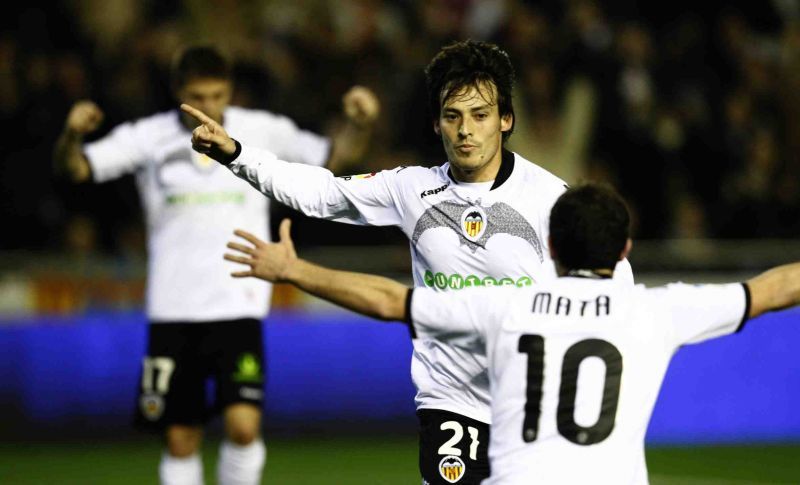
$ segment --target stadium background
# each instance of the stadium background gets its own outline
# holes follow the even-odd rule
[[[430,129],[421,68],[449,40],[471,37],[495,41],[508,51],[518,72],[517,124],[511,147],[572,183],[585,179],[609,180],[625,194],[635,212],[635,247],[631,259],[640,282],[739,280],[778,263],[800,260],[800,4],[797,0],[757,2],[634,2],[471,0],[392,1],[358,0],[166,2],[125,0],[33,2],[4,7],[0,37],[0,120],[3,136],[0,207],[0,483],[153,483],[159,450],[154,437],[134,434],[129,425],[144,338],[143,314],[144,227],[131,178],[103,185],[71,186],[53,177],[50,154],[71,103],[80,98],[95,99],[107,115],[99,136],[120,121],[175,107],[169,93],[168,66],[174,52],[186,43],[212,42],[236,58],[236,104],[272,110],[293,117],[302,127],[328,133],[336,127],[341,94],[354,83],[370,86],[381,99],[383,110],[367,162],[350,170],[364,172],[406,164],[441,163],[441,145]],[[269,364],[265,430],[270,448],[266,477],[270,483],[416,483],[412,387],[407,370],[411,346],[401,325],[376,325],[280,286],[266,334]],[[655,483],[797,483],[800,479],[800,364],[794,351],[800,341],[798,309],[765,317],[735,337],[680,350],[670,369],[648,436],[648,459]],[[294,216],[299,251],[312,260],[407,280],[409,261],[403,235],[392,229],[356,228]],[[213,456],[220,428],[212,425],[205,457]],[[276,207],[273,222],[290,212]]]

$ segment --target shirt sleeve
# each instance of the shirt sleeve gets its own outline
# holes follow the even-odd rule
[[[675,346],[697,343],[736,332],[741,329],[747,319],[749,311],[749,290],[745,284],[703,285],[691,285],[676,283],[663,288],[650,290],[656,304],[666,305],[666,311],[675,341]]]
[[[274,120],[269,127],[269,135],[271,140],[270,149],[279,159],[294,163],[298,163],[320,167],[325,165],[329,157],[331,149],[331,140],[312,132],[301,129],[289,118],[284,116],[275,116]]]
[[[95,182],[104,182],[135,171],[147,161],[148,155],[143,148],[147,143],[139,138],[135,123],[130,122],[119,125],[106,136],[96,141],[84,145],[84,153],[89,163]]]
[[[469,288],[453,292],[438,292],[430,288],[416,287],[411,295],[410,310],[410,330],[413,338],[436,339],[455,346],[468,347],[474,346],[476,341],[485,342],[488,333],[491,329],[499,327],[504,312],[499,309],[507,306],[508,299],[514,294],[514,288],[505,287],[483,288]]]
[[[397,169],[377,173],[335,178],[330,171],[322,167],[305,165],[283,161],[274,152],[254,147],[242,146],[241,154],[227,166],[235,174],[269,197],[301,212],[307,216],[361,225],[401,225],[403,217],[402,198],[399,194]]]

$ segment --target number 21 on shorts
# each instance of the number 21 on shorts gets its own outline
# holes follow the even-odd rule
[[[448,455],[461,456],[462,453],[460,449],[455,447],[462,439],[464,434],[463,426],[458,421],[448,421],[441,424],[440,429],[444,431],[450,430],[454,433],[452,437],[441,446],[438,450],[438,454],[443,455]],[[480,443],[479,440],[478,429],[471,427],[466,427],[470,437],[469,457],[472,461],[477,459],[477,450]]]

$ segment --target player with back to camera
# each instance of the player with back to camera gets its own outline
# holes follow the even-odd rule
[[[91,101],[80,101],[72,107],[55,151],[56,166],[77,182],[88,181],[101,182],[134,172],[147,220],[149,265],[147,283],[148,344],[142,374],[137,423],[164,431],[166,446],[159,468],[161,484],[198,484],[204,480],[199,452],[204,424],[213,411],[223,414],[225,437],[220,449],[218,474],[219,484],[259,484],[267,452],[260,434],[264,378],[262,322],[268,310],[272,285],[253,281],[230,281],[230,264],[220,260],[218,251],[234,228],[244,227],[261,237],[269,237],[268,200],[207,157],[192,151],[188,136],[198,123],[176,109],[119,125],[110,134],[93,143],[82,144],[83,137],[99,128],[104,113]],[[265,111],[229,106],[233,86],[230,63],[213,47],[197,46],[186,49],[176,60],[172,71],[174,93],[179,102],[195,104],[249,144],[273,151],[288,161],[315,166],[344,164],[363,156],[379,106],[376,98],[367,88],[355,87],[342,98],[347,122],[332,140],[298,128],[291,119]],[[206,401],[206,380],[210,377],[216,380],[216,397],[212,407]]]
[[[327,269],[298,259],[289,235],[289,220],[282,222],[279,244],[268,244],[241,232],[253,245],[232,244],[237,253],[224,256],[250,268],[233,274],[239,277],[256,277],[276,282],[288,282],[308,292],[358,312],[381,319],[407,321],[414,339],[434,339],[456,345],[467,343],[485,351],[488,357],[492,418],[490,453],[492,475],[484,485],[570,484],[639,485],[648,483],[644,449],[645,432],[668,364],[678,347],[738,332],[750,317],[800,304],[800,262],[777,267],[742,283],[707,285],[675,284],[649,289],[612,280],[615,264],[630,252],[629,215],[622,199],[612,190],[602,186],[588,185],[567,190],[552,208],[549,244],[560,278],[523,288],[475,288],[459,292],[437,292],[429,288],[410,288],[386,278]]]
[[[324,169],[284,163],[277,155],[231,138],[225,129],[190,105],[181,108],[202,122],[192,135],[194,149],[210,155],[265,194],[309,216],[360,225],[399,226],[410,241],[414,286],[452,293],[468,287],[500,285],[529,286],[556,277],[547,244],[547,222],[552,205],[565,188],[565,182],[502,146],[514,125],[512,94],[514,75],[508,55],[494,44],[464,40],[443,48],[426,68],[430,110],[433,115],[433,129],[441,138],[448,162],[432,168],[415,166],[338,179]],[[416,404],[420,427],[420,473],[427,484],[477,484],[490,473],[487,449],[491,419],[486,354],[476,343],[455,344],[431,338],[415,339],[411,371],[417,391]],[[447,463],[459,463],[458,477],[441,471]],[[627,260],[619,266],[623,279],[633,280]]]

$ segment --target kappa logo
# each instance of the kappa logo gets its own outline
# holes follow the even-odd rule
[[[164,409],[164,401],[163,397],[157,394],[149,393],[140,397],[140,405],[143,416],[151,421],[156,421],[163,415]]]
[[[458,235],[461,245],[466,245],[473,254],[480,248],[485,249],[487,243],[494,235],[505,234],[521,238],[530,244],[537,254],[540,262],[544,261],[543,246],[535,230],[522,215],[509,205],[500,201],[488,207],[481,206],[479,201],[475,204],[468,205],[450,201],[442,201],[432,206],[425,211],[417,222],[411,238],[412,245],[416,246],[421,236],[428,230],[441,227],[450,229]],[[475,235],[471,236],[466,224],[468,220]],[[473,214],[475,211],[483,219],[478,225],[478,216]]]
[[[421,198],[425,198],[426,196],[435,195],[444,191],[449,187],[450,183],[448,182],[442,186],[435,189],[428,190],[421,192],[420,196]]]
[[[463,461],[458,456],[449,455],[442,459],[439,464],[439,471],[442,478],[450,483],[456,483],[463,477],[466,471],[466,467]]]

